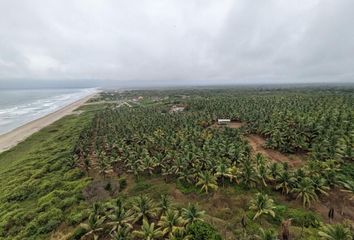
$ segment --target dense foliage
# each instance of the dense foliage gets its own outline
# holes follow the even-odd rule
[[[188,205],[188,207],[180,209],[175,208],[167,196],[162,195],[160,199],[156,202],[145,196],[140,196],[127,200],[119,198],[103,203],[95,203],[90,211],[88,222],[81,225],[71,237],[71,239],[91,238],[98,239],[104,236],[111,236],[112,239],[120,239],[124,240],[133,239],[159,239],[163,238],[170,239],[221,239],[214,229],[208,224],[203,221],[204,212],[197,209],[195,205]]]
[[[211,89],[205,90],[136,91],[114,92],[104,92],[87,106],[84,113],[68,117],[39,132],[13,149],[0,155],[0,239],[48,239],[51,232],[68,231],[72,239],[247,239],[276,239],[280,236],[290,236],[294,239],[350,239],[353,234],[346,207],[341,213],[343,219],[348,218],[343,224],[324,224],[323,214],[314,213],[312,207],[334,190],[346,198],[353,197],[354,189],[353,169],[354,143],[354,98],[352,89],[292,90],[264,90]],[[255,134],[266,139],[266,147],[285,153],[301,154],[303,163],[295,167],[285,162],[276,162],[259,153],[249,142],[249,134]],[[238,123],[237,127],[218,126],[217,118],[228,118]],[[333,222],[332,209],[328,209],[328,221]],[[98,204],[95,197],[103,193],[101,200]],[[93,194],[84,195],[93,189]]]
[[[77,208],[82,201],[82,191],[88,183],[88,180],[80,169],[76,168],[72,153],[74,144],[77,140],[80,133],[84,125],[90,121],[90,114],[85,114],[79,117],[74,115],[63,119],[35,134],[12,150],[5,152],[0,155],[0,184],[1,188],[0,195],[0,239],[45,239],[47,234],[53,231],[61,224],[66,223],[69,225],[77,223],[72,218],[73,214],[77,214]],[[76,221],[80,222],[86,216],[84,211],[79,210],[79,215],[76,215]]]
[[[354,97],[351,89],[345,90],[282,90],[274,91],[262,90],[257,91],[223,90],[206,90],[147,92],[152,100],[163,99],[173,96],[175,102],[181,102],[188,105],[188,111],[201,114],[200,118],[209,123],[217,118],[229,118],[247,123],[247,129],[251,132],[260,134],[268,139],[267,144],[270,148],[274,148],[284,152],[292,152],[301,151],[310,152],[312,157],[318,160],[333,159],[343,159],[354,160]],[[133,91],[119,94],[106,93],[102,98],[110,100],[115,99],[121,100],[125,97],[138,96],[145,93],[144,91],[138,92]]]
[[[350,165],[353,160],[354,128],[353,124],[354,108],[354,99],[351,91],[274,91],[244,92],[225,90],[186,91],[136,91],[120,93],[105,93],[100,96],[111,104],[96,115],[90,126],[82,133],[75,149],[78,164],[90,175],[96,170],[102,175],[132,173],[138,180],[140,176],[161,176],[168,182],[176,182],[184,186],[196,186],[208,195],[225,185],[235,184],[250,189],[255,188],[271,189],[286,195],[288,199],[300,199],[304,207],[309,207],[322,195],[326,195],[331,188],[338,186],[353,192],[353,182],[348,173],[342,170],[343,163]],[[273,162],[260,154],[254,153],[246,138],[249,133],[260,134],[267,139],[266,146],[283,152],[306,153],[309,161],[301,167],[292,170],[287,163],[280,164]],[[254,221],[263,214],[275,217],[273,200],[262,194],[258,194],[250,207],[254,213],[251,217]],[[245,124],[241,129],[218,127],[215,122],[219,118],[228,118]],[[130,101],[123,106],[123,101]]]

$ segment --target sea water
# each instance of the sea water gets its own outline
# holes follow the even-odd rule
[[[32,89],[28,90],[18,89],[17,90],[13,89],[10,90],[0,89],[0,135],[8,132],[16,128],[34,120],[42,117],[76,101],[93,93],[97,90],[91,88],[89,89]]]

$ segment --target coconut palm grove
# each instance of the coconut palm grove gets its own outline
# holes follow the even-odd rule
[[[225,88],[153,90],[104,90],[75,112],[35,134],[11,150],[0,154],[0,182],[3,190],[0,194],[0,239],[61,239],[168,240],[275,239],[301,239],[352,240],[354,235],[354,91],[351,87],[275,88]]]

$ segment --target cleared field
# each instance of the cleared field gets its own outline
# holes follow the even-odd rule
[[[252,134],[248,136],[247,135],[247,139],[252,148],[254,152],[262,154],[264,156],[270,160],[280,163],[287,163],[289,166],[294,168],[299,167],[305,164],[306,162],[306,154],[285,154],[275,150],[271,149],[265,147],[266,142],[267,141],[258,135]]]

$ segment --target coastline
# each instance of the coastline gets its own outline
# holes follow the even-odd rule
[[[98,94],[98,92],[89,95],[61,108],[56,111],[23,125],[11,131],[0,136],[0,153],[12,148],[36,132],[49,125],[60,119],[65,116],[72,114],[74,110],[86,103],[88,100],[92,98]]]

